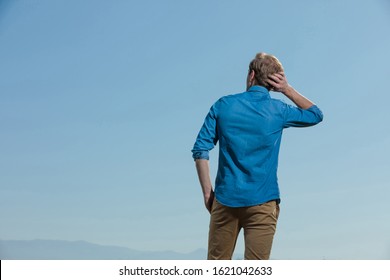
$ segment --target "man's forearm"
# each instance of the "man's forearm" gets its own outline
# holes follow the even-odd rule
[[[200,184],[202,189],[204,200],[205,205],[209,212],[210,211],[211,211],[212,202],[214,198],[214,193],[211,182],[210,175],[209,165],[209,161],[204,159],[197,159],[195,162],[198,176]]]
[[[288,86],[282,93],[287,97],[297,106],[302,109],[307,109],[314,105],[315,104],[308,99],[295,90],[292,86]]]
[[[196,163],[196,167],[199,180],[202,190],[204,196],[208,196],[212,191],[212,186],[209,173],[209,161],[204,159],[197,159],[195,163]]]

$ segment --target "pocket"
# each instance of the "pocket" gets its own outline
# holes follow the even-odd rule
[[[215,196],[214,196],[210,209],[210,213],[213,211],[216,205],[216,200]]]
[[[275,206],[273,214],[276,219],[277,220],[279,216],[280,210],[279,204],[275,202],[276,205]]]

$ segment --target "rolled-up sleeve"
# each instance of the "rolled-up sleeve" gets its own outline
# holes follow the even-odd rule
[[[196,140],[192,150],[192,156],[194,160],[199,159],[209,159],[209,151],[214,148],[218,141],[217,124],[217,114],[216,103],[210,109],[199,132]]]
[[[319,123],[323,120],[323,114],[321,110],[315,105],[314,105],[307,109],[303,109],[292,106],[286,104],[284,114],[284,128],[291,127],[306,127],[315,125]]]

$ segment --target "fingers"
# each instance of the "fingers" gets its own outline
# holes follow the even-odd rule
[[[269,79],[265,80],[267,81],[267,83],[273,87],[277,87],[278,83],[273,80]]]
[[[268,77],[277,82],[280,81],[282,81],[285,77],[284,73],[282,72],[278,72],[280,73],[276,73],[274,74],[268,75]]]
[[[270,78],[266,80],[268,84],[272,86],[273,87],[278,87],[279,83],[280,85],[280,80],[277,79],[279,78],[271,77]]]
[[[269,75],[268,74],[268,78],[266,81],[272,88],[271,90],[275,91],[279,91],[283,89],[286,86],[287,82],[284,72],[278,72],[280,73],[276,73]]]
[[[284,72],[278,72],[280,73],[275,73],[267,76],[269,77],[268,82],[269,80],[273,81],[273,82],[278,84],[282,84],[287,82],[286,78],[284,74]]]

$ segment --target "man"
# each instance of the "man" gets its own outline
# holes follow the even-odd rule
[[[269,259],[279,211],[280,198],[277,177],[278,156],[283,129],[290,127],[304,127],[314,125],[322,121],[323,117],[322,113],[316,105],[300,94],[287,82],[282,65],[276,57],[260,52],[250,63],[246,82],[247,92],[226,96],[219,99],[211,108],[198,135],[192,151],[207,210],[211,213],[209,233],[208,254],[208,259],[231,259],[240,229],[244,229],[245,249],[245,259]],[[219,161],[214,192],[211,182],[209,173],[208,152],[219,142]],[[281,92],[293,102],[297,107],[289,105],[279,100],[270,98],[269,90]]]

